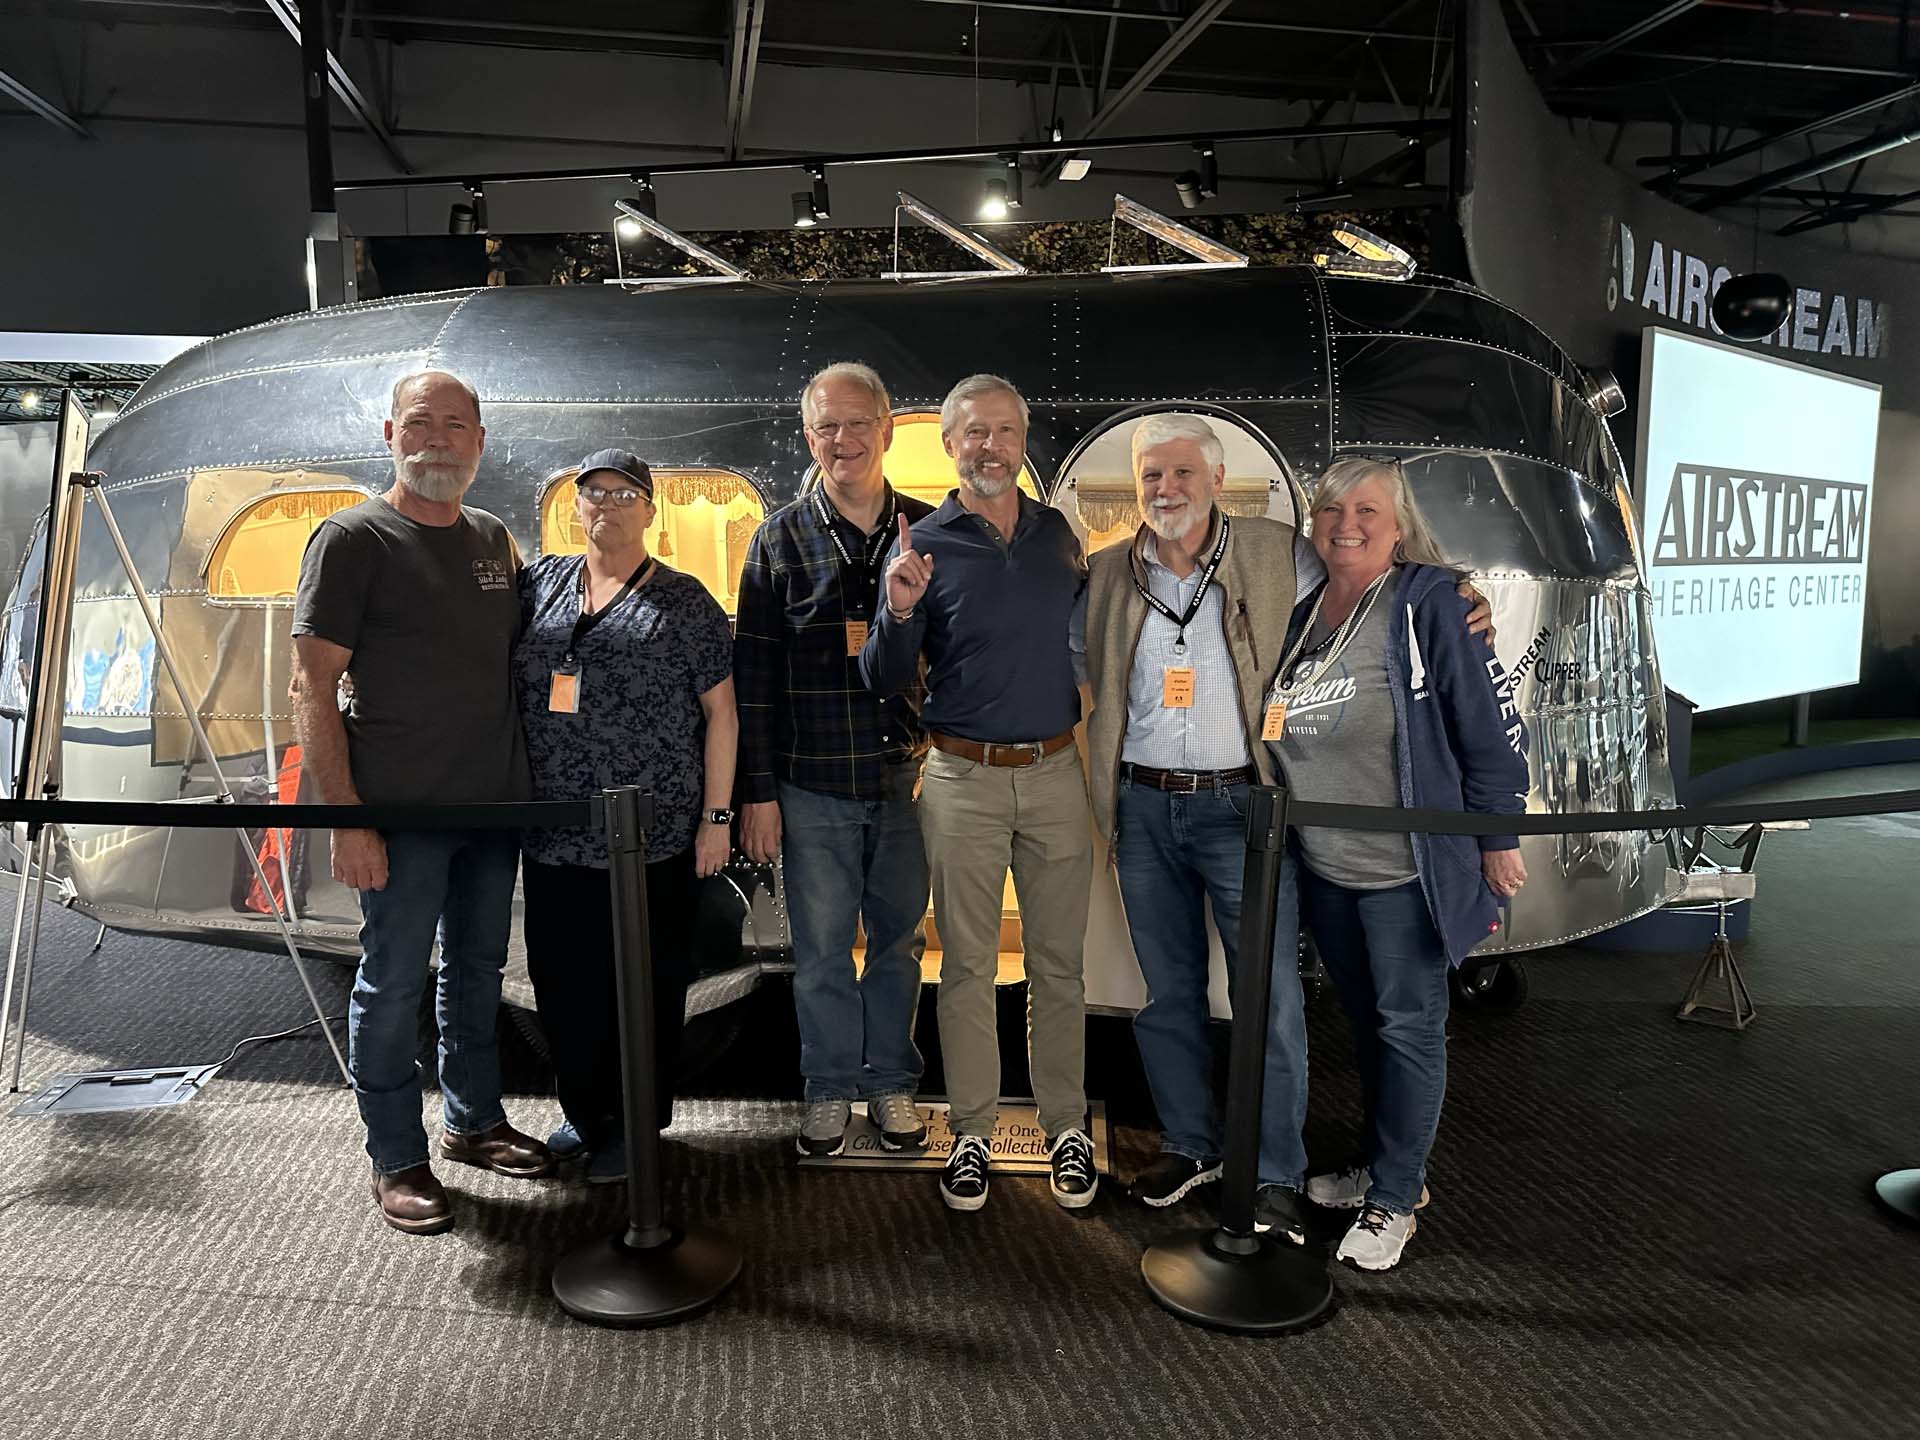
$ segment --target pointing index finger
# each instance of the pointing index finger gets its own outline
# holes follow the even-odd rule
[[[898,527],[899,543],[902,553],[911,553],[913,548],[908,518],[903,511],[898,516]]]

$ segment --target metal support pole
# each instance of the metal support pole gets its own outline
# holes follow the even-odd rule
[[[20,942],[25,929],[27,895],[36,870],[36,860],[41,850],[42,827],[29,827],[26,847],[23,851],[13,927],[4,987],[0,994],[0,1055],[4,1055],[7,1046],[16,976],[20,957]],[[25,1010],[23,1005],[21,1016],[21,1028],[24,1034]]]
[[[1803,693],[1793,697],[1793,706],[1789,726],[1788,743],[1791,747],[1804,748],[1808,746],[1809,742],[1811,695]]]
[[[651,820],[651,797],[630,786],[604,791],[628,1165],[628,1225],[624,1232],[570,1251],[556,1266],[552,1284],[556,1299],[571,1316],[592,1323],[628,1328],[664,1324],[687,1318],[713,1303],[733,1282],[742,1267],[740,1251],[726,1235],[706,1227],[673,1224],[665,1217],[661,1197],[654,1034],[655,1012],[645,876],[646,830]]]
[[[1221,1216],[1218,1229],[1193,1232],[1148,1248],[1140,1262],[1144,1280],[1156,1300],[1180,1318],[1205,1326],[1244,1333],[1272,1334],[1301,1329],[1324,1316],[1334,1296],[1324,1253],[1254,1229],[1265,1058],[1272,992],[1276,906],[1285,845],[1288,793],[1279,787],[1255,787],[1248,792],[1247,841],[1240,940],[1232,993],[1233,1017]]]
[[[42,827],[36,849],[35,875],[22,877],[23,890],[30,877],[35,887],[30,937],[20,981],[19,1011],[15,1020],[16,1030],[13,1041],[8,1084],[9,1093],[18,1093],[25,1045],[28,1009],[38,943],[51,839],[51,831]]]

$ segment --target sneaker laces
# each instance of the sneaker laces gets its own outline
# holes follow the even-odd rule
[[[1090,1139],[1082,1132],[1076,1129],[1065,1132],[1054,1141],[1050,1157],[1058,1177],[1062,1180],[1090,1181],[1093,1173],[1093,1155]]]
[[[1396,1218],[1393,1213],[1377,1205],[1369,1204],[1363,1210],[1356,1222],[1355,1228],[1362,1229],[1376,1236],[1383,1234]]]
[[[983,1180],[990,1162],[990,1151],[986,1142],[978,1136],[963,1136],[957,1141],[947,1166],[948,1177],[955,1183]]]

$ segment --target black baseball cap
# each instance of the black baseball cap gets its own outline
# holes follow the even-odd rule
[[[651,500],[654,494],[654,487],[650,469],[646,463],[630,452],[611,448],[595,451],[581,462],[575,478],[576,485],[584,483],[593,471],[608,471],[618,473],[631,481]]]

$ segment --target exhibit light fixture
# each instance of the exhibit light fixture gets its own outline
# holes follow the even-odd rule
[[[1214,145],[1211,141],[1196,143],[1195,148],[1199,163],[1196,168],[1182,172],[1175,179],[1176,192],[1184,209],[1197,209],[1202,203],[1215,197],[1218,192],[1218,168]]]
[[[624,202],[625,208],[616,203],[617,217],[615,227],[617,238],[630,243],[638,240],[646,233],[645,228],[631,211],[657,219],[658,213],[657,197],[648,174],[637,171],[632,177],[636,192]]]
[[[18,396],[18,403],[21,410],[30,413],[37,412],[40,407],[42,398],[40,392],[31,388],[20,392]]]
[[[475,227],[475,217],[470,203],[457,201],[450,206],[448,222],[448,233],[454,235],[473,234]]]
[[[118,397],[107,392],[95,396],[90,412],[94,418],[100,420],[110,419],[118,415],[121,408],[121,402]]]
[[[1344,222],[1334,227],[1333,236],[1343,249],[1336,252],[1318,252],[1313,257],[1314,264],[1329,274],[1346,277],[1406,280],[1416,272],[1416,263],[1405,249],[1355,224]]]
[[[1059,172],[1059,178],[1064,181],[1077,181],[1083,179],[1090,172],[1092,161],[1084,156],[1074,155],[1062,161]]]
[[[1006,180],[996,177],[988,179],[985,183],[983,197],[978,214],[981,220],[1000,221],[1007,219],[1009,208]]]
[[[1023,179],[1020,167],[1020,157],[1016,152],[1001,157],[1005,168],[1006,204],[1008,210],[1017,210],[1023,207]]]
[[[812,205],[811,191],[798,191],[791,194],[792,216],[792,225],[797,228],[812,228],[817,224]]]
[[[812,183],[810,194],[810,205],[813,218],[816,223],[823,222],[830,218],[830,199],[824,164],[812,164],[807,167]]]

